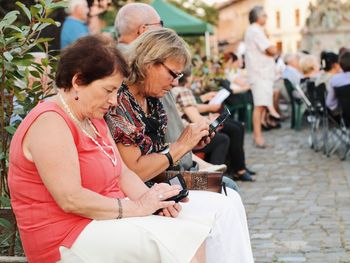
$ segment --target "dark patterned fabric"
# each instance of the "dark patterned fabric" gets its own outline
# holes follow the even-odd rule
[[[125,145],[135,145],[140,148],[142,155],[145,155],[154,152],[158,152],[166,147],[164,138],[167,125],[167,116],[162,104],[159,99],[150,97],[146,98],[149,111],[149,114],[146,114],[131,93],[126,85],[124,83],[118,92],[118,106],[112,107],[106,115],[105,119],[109,127],[113,137],[116,143],[121,143]]]

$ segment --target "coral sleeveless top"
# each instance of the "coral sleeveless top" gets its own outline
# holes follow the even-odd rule
[[[8,180],[11,196],[11,202],[16,218],[25,253],[29,262],[57,262],[60,258],[59,247],[64,246],[70,248],[85,226],[90,223],[91,219],[64,212],[57,204],[45,186],[34,163],[28,160],[23,154],[22,143],[24,136],[34,121],[43,113],[53,111],[60,115],[66,122],[73,136],[76,148],[78,152],[80,166],[82,186],[104,196],[115,198],[121,198],[125,197],[119,186],[119,178],[121,171],[121,159],[117,152],[117,167],[113,166],[111,161],[91,139],[84,134],[74,122],[58,105],[53,102],[44,101],[38,104],[27,116],[19,126],[11,142]],[[92,122],[106,143],[111,145],[107,132],[107,126],[104,120],[93,119]],[[112,154],[110,149],[103,147],[108,154]],[[101,138],[95,139],[103,146]]]

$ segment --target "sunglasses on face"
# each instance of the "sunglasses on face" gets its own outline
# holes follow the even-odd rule
[[[173,81],[181,79],[183,77],[183,73],[176,73],[163,63],[161,62],[160,64],[164,67],[173,78]]]
[[[160,21],[156,23],[152,23],[144,24],[146,26],[161,25],[159,26],[164,27],[164,23],[161,19]]]

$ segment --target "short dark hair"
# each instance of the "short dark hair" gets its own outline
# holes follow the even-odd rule
[[[341,54],[339,59],[339,63],[341,67],[344,72],[349,72],[350,70],[350,51],[348,50],[345,51]]]
[[[330,71],[331,70],[333,65],[337,63],[338,63],[338,55],[332,52],[323,51],[321,54],[321,64],[322,68],[326,71]]]
[[[129,75],[128,66],[124,58],[120,52],[114,45],[114,44],[106,38],[101,36],[87,36],[79,39],[74,43],[68,46],[63,50],[58,64],[55,81],[58,88],[63,88],[66,90],[72,89],[72,79],[74,75],[78,74],[78,82],[82,85],[87,85],[94,81],[111,75],[116,71],[125,77]]]
[[[256,23],[264,9],[262,6],[255,6],[250,10],[249,15],[249,20],[250,24]]]

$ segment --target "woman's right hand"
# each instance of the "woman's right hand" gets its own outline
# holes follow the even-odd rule
[[[164,183],[157,184],[156,182],[145,194],[143,194],[137,201],[140,211],[140,216],[147,216],[152,214],[158,210],[164,208],[170,207],[175,205],[175,201],[163,201],[180,193],[180,185],[171,185]]]
[[[187,152],[191,150],[197,146],[201,142],[204,137],[208,136],[209,126],[207,122],[205,121],[200,121],[200,122],[188,124],[176,142],[177,143],[178,143],[187,149]]]

